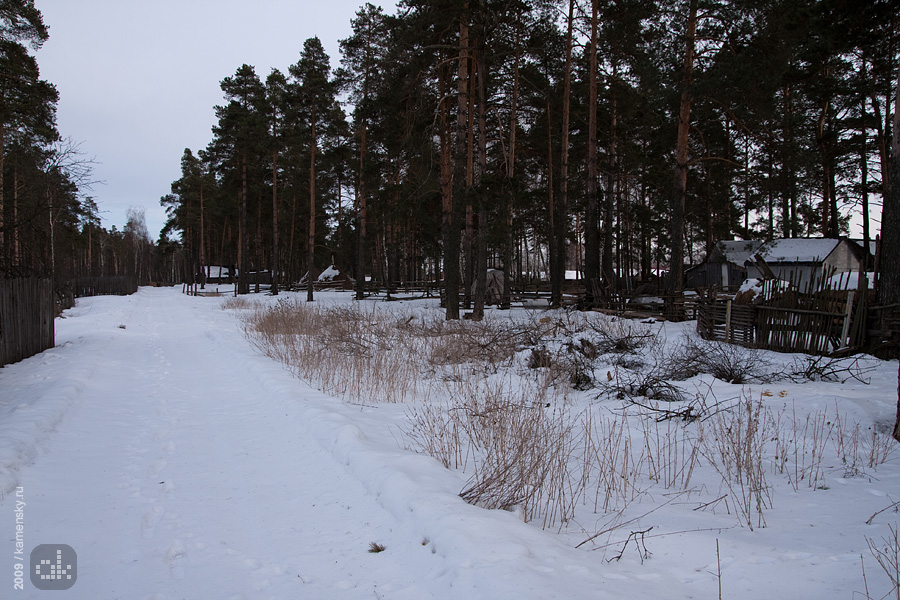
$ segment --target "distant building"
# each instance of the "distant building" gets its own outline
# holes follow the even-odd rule
[[[713,286],[725,289],[738,288],[747,277],[747,270],[746,263],[761,247],[764,242],[753,240],[729,240],[716,243],[712,250],[700,264],[685,270],[685,288],[690,289],[704,288]]]
[[[764,260],[776,278],[793,282],[802,290],[817,285],[826,270],[831,276],[860,271],[864,252],[860,243],[846,238],[835,239],[823,238],[782,238],[766,242],[756,241],[731,240],[718,242],[703,262],[685,271],[685,289],[695,289],[714,286],[724,289],[737,289],[746,278],[764,279],[766,275],[763,267],[755,260],[758,255]]]
[[[789,238],[774,240],[764,243],[753,256],[761,256],[776,278],[794,283],[801,291],[818,285],[824,274],[833,275],[860,271],[863,259],[863,248],[858,244],[846,238],[835,239],[825,238]],[[765,275],[760,265],[751,259],[746,262],[747,277],[762,279]]]

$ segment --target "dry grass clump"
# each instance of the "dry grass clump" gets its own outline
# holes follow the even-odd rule
[[[659,489],[681,492],[719,487],[720,497],[699,507],[715,506],[722,499],[744,527],[765,526],[765,512],[773,507],[772,475],[785,477],[796,492],[804,481],[810,489],[824,488],[827,471],[838,463],[845,477],[858,475],[887,461],[897,447],[890,437],[850,422],[836,410],[799,415],[785,408],[776,413],[763,402],[768,392],[755,401],[745,389],[738,398],[717,402],[709,382],[707,392],[692,394],[674,382],[705,373],[734,384],[767,381],[774,376],[763,352],[689,338],[667,347],[649,327],[596,315],[564,313],[517,322],[509,318],[448,322],[438,315],[386,310],[364,304],[331,307],[285,299],[270,307],[235,300],[222,306],[245,309],[244,333],[264,352],[325,391],[355,402],[411,402],[405,433],[412,447],[437,458],[444,466],[469,474],[460,495],[467,501],[485,507],[520,511],[526,521],[540,521],[544,527],[563,527],[571,520],[579,503],[605,513],[621,511],[638,498]],[[811,360],[797,363],[783,376],[845,381],[850,378],[862,381],[862,363]],[[599,388],[597,399],[626,399],[616,410],[592,406],[576,415],[569,408],[568,393],[589,387]]]
[[[402,402],[414,398],[428,396],[428,382],[421,378],[416,362],[409,360],[409,350],[403,336],[398,334],[398,322],[393,316],[355,306],[351,308],[312,306],[293,300],[283,300],[273,306],[257,309],[244,318],[244,333],[267,355],[283,363],[302,379],[318,385],[325,391],[352,401]]]
[[[715,413],[708,421],[701,421],[700,450],[702,455],[720,476],[740,514],[740,520],[752,530],[755,522],[758,527],[765,527],[764,510],[772,507],[771,487],[766,478],[769,465],[766,452],[766,442],[773,437],[774,427],[768,413],[764,409],[761,401],[755,401],[745,396],[732,411]]]
[[[246,309],[258,306],[256,302],[249,299],[245,296],[242,295],[238,296],[231,296],[225,299],[221,305],[223,309]]]
[[[438,458],[445,467],[461,469],[472,473],[460,496],[470,503],[492,509],[521,510],[526,521],[541,519],[543,527],[562,525],[572,516],[583,489],[579,478],[569,468],[578,442],[573,433],[573,421],[564,407],[566,403],[559,389],[533,381],[515,389],[509,381],[447,381],[447,401],[420,404],[409,409],[410,425],[407,433],[416,448]]]

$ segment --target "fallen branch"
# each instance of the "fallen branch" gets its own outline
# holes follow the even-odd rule
[[[652,530],[653,526],[643,531],[632,531],[626,541],[618,555],[608,560],[607,562],[617,561],[621,559],[629,542],[633,539],[635,539],[642,565],[644,560],[650,558],[651,554],[646,546],[645,539],[646,534]],[[640,535],[640,539],[636,537]]]
[[[896,510],[900,505],[900,501],[898,501],[893,503],[887,507],[876,512],[865,522],[867,525],[871,525],[874,520],[876,516],[884,512],[894,509]]]

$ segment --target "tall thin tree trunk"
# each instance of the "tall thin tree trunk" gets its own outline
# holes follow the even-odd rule
[[[519,86],[519,73],[521,45],[520,14],[517,12],[513,91],[511,102],[510,117],[509,152],[507,158],[507,182],[508,188],[505,196],[506,236],[503,250],[504,278],[500,308],[505,310],[511,307],[511,287],[514,269],[513,260],[513,248],[515,243],[513,227],[514,223],[513,219],[515,186],[515,165],[517,138]],[[522,271],[518,268],[516,275]]]
[[[203,269],[207,267],[207,263],[205,247],[205,236],[204,213],[204,197],[203,176],[202,167],[201,165],[199,202],[200,206],[200,239],[199,258],[201,273],[201,288],[205,288],[206,276],[203,272]]]
[[[241,160],[241,170],[242,184],[240,196],[240,220],[238,254],[238,294],[245,294],[249,292],[249,288],[246,271],[248,234],[247,229],[247,162],[246,155],[242,153]]]
[[[466,202],[465,229],[463,236],[464,262],[463,280],[464,298],[464,306],[467,310],[471,307],[472,297],[471,291],[475,277],[475,209],[471,192],[474,184],[474,129],[475,111],[474,107],[475,89],[474,62],[470,52],[470,56],[467,61],[468,65],[467,79],[468,83],[466,116],[467,120],[466,129],[466,171],[465,198]]]
[[[363,119],[361,124],[360,133],[358,202],[358,213],[359,217],[358,232],[356,299],[361,301],[365,296],[366,253],[367,235],[367,199],[366,170],[367,148],[367,120]]]
[[[309,173],[309,205],[310,211],[308,232],[307,255],[307,302],[314,301],[315,255],[316,213],[316,183],[315,178],[316,174],[315,163],[317,148],[315,110],[313,110],[311,126],[310,156]]]
[[[782,202],[782,237],[787,238],[792,238],[796,236],[796,204],[797,200],[796,191],[796,177],[794,172],[792,159],[794,140],[793,111],[793,95],[791,86],[787,85],[784,91],[785,106],[783,118],[785,135],[782,144],[782,188],[781,192]],[[770,208],[769,212],[770,230],[770,235],[774,236],[772,209]]]
[[[468,153],[469,113],[469,19],[469,1],[465,0],[461,11],[459,27],[460,28],[457,73],[457,118],[454,145],[453,168],[453,199],[450,212],[449,239],[448,244],[456,247],[444,249],[449,263],[451,255],[456,263],[445,265],[447,289],[447,319],[459,319],[459,221],[466,206],[467,179],[469,175],[466,171]]]
[[[273,153],[272,194],[272,228],[273,232],[272,255],[271,260],[272,268],[271,295],[278,295],[279,291],[278,287],[279,283],[279,238],[278,215],[279,217],[277,190],[278,190],[277,165],[278,154],[276,149]]]
[[[555,258],[550,266],[551,282],[551,306],[559,308],[562,304],[562,291],[565,278],[566,256],[566,247],[568,188],[569,141],[571,78],[573,45],[574,13],[575,0],[570,0],[567,19],[566,50],[566,57],[563,90],[561,146],[560,165],[560,196],[557,203],[556,210],[557,214],[555,231],[557,251]]]
[[[585,295],[587,306],[593,306],[599,300],[594,297],[594,284],[600,277],[599,255],[600,251],[598,225],[599,216],[598,179],[597,105],[598,99],[598,60],[599,16],[599,0],[592,0],[589,71],[588,75],[589,89],[587,179],[586,185],[587,201],[584,229],[585,250],[584,271]]]
[[[890,177],[891,183],[888,195],[884,200],[882,222],[882,256],[891,257],[886,261],[881,261],[882,266],[889,265],[883,270],[879,286],[879,298],[882,304],[892,304],[900,302],[900,266],[895,259],[900,255],[900,65],[898,65],[898,71],[893,120],[893,132],[890,165]],[[897,415],[892,436],[900,442],[900,369],[898,369],[898,392]]]
[[[481,193],[478,198],[477,249],[475,286],[476,290],[473,317],[478,320],[483,319],[485,302],[487,271],[487,248],[486,240],[488,223],[485,194]],[[484,52],[484,31],[481,38],[475,62],[476,67],[478,106],[477,114],[478,118],[478,178],[479,184],[487,169],[486,120],[485,116],[486,96],[486,66]]]
[[[558,213],[556,205],[554,174],[552,123],[550,97],[546,98],[547,117],[547,173],[549,228],[548,242],[549,264],[546,270],[550,274],[551,286],[551,306],[553,302],[553,266],[555,262],[555,258],[559,251],[558,246],[559,238],[556,233],[557,229]],[[535,234],[535,249],[540,256],[540,244]]]
[[[681,85],[682,86],[676,147],[676,163],[674,181],[674,191],[671,230],[671,258],[667,288],[669,317],[680,317],[675,298],[683,292],[684,260],[685,211],[686,201],[690,120],[692,98],[693,71],[698,0],[691,0],[688,19],[685,53]]]
[[[606,197],[604,207],[603,233],[602,272],[605,288],[610,297],[616,286],[616,277],[613,267],[613,257],[614,207],[617,202],[618,195],[616,191],[617,181],[617,137],[618,105],[615,90],[611,94],[610,134],[608,158],[608,168],[606,192]],[[610,85],[616,86],[617,66],[614,61],[612,71],[613,78]]]
[[[449,92],[448,73],[442,67],[439,71],[439,82],[442,98],[439,109],[440,127],[440,172],[442,207],[442,231],[445,310],[445,319],[450,320],[459,320],[459,240],[454,217],[453,178],[453,155],[450,119],[450,110],[447,97]]]
[[[261,191],[257,199],[257,222],[255,246],[255,255],[256,257],[254,266],[255,276],[255,285],[254,289],[255,293],[260,293],[260,277],[264,261],[262,255],[263,251],[262,236],[262,212],[261,214],[263,200]]]

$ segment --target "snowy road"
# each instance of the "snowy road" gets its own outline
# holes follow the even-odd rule
[[[459,479],[430,460],[384,444],[384,433],[368,438],[366,427],[386,426],[367,417],[380,409],[345,406],[303,385],[271,360],[259,356],[242,336],[233,315],[218,308],[219,298],[188,298],[171,289],[143,288],[131,298],[85,298],[57,324],[57,348],[0,371],[0,541],[5,557],[15,550],[15,502],[23,502],[25,552],[39,544],[69,544],[78,554],[77,584],[62,596],[76,598],[369,598],[574,597],[601,589],[601,579],[590,571],[587,557],[507,513],[481,511],[458,499]],[[45,597],[26,580],[24,591],[13,591],[13,560],[0,561],[0,597]],[[372,541],[385,545],[386,552],[369,553]]]

